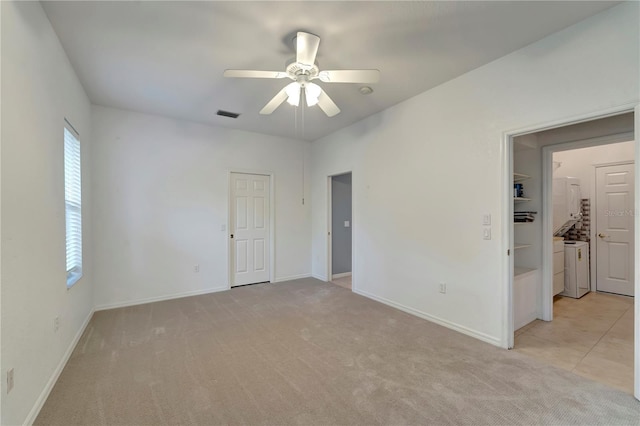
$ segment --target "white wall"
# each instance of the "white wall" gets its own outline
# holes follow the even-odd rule
[[[1,78],[2,94],[1,234],[2,266],[1,332],[2,424],[21,424],[38,409],[54,376],[92,310],[93,292],[90,244],[90,169],[87,165],[91,147],[90,130],[90,104],[39,2],[2,2],[2,74]],[[66,287],[63,147],[63,129],[65,116],[80,133],[83,167],[84,277],[68,291]],[[15,388],[6,395],[6,371],[11,368],[15,371]],[[53,321],[55,316],[60,316],[60,329],[54,333]]]
[[[313,243],[313,275],[326,280],[327,237],[326,175],[353,169],[354,211],[354,290],[443,323],[495,344],[506,346],[507,337],[503,327],[507,286],[503,273],[507,253],[502,253],[503,223],[512,219],[501,217],[504,157],[502,151],[503,136],[506,132],[564,119],[638,101],[639,86],[638,23],[638,3],[625,3],[377,114],[313,143],[312,147]],[[483,241],[481,221],[484,213],[492,214],[492,241]],[[447,294],[437,293],[440,281],[447,282]]]
[[[557,152],[553,154],[553,161],[561,162],[560,167],[554,172],[554,177],[570,176],[579,178],[581,183],[581,190],[582,198],[592,198],[591,192],[595,184],[595,164],[602,164],[623,161],[633,161],[635,157],[635,141],[626,142],[573,150]]]
[[[93,171],[96,303],[98,307],[122,305],[176,295],[193,294],[226,289],[228,285],[228,232],[220,229],[228,220],[228,173],[230,169],[268,171],[275,173],[275,192],[272,196],[275,201],[275,276],[277,281],[310,275],[310,232],[311,210],[309,192],[309,143],[235,130],[220,128],[122,110],[93,106],[92,111],[92,128],[95,145],[92,165]],[[306,203],[302,206],[303,188],[303,158],[306,162]],[[200,273],[194,273],[194,265],[200,265]]]

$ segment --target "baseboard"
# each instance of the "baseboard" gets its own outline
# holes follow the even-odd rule
[[[95,311],[99,311],[124,307],[133,306],[162,301],[187,297],[200,295],[229,290],[229,287],[218,287],[214,288],[210,288],[178,293],[167,295],[127,301],[99,305],[95,307]]]
[[[308,278],[312,276],[310,273],[306,273],[308,274],[303,274],[290,276],[277,278],[274,282],[275,283],[283,282],[288,281],[305,278]]]
[[[72,353],[90,321],[95,311],[93,308],[89,313],[79,330],[74,337],[56,368],[40,394],[28,415],[23,424],[26,425],[31,426],[36,419],[60,375],[67,363]]]
[[[329,281],[326,277],[318,274],[311,274],[312,277],[319,280],[327,282],[328,281]]]
[[[362,290],[352,289],[355,293],[408,313],[445,327],[469,336],[491,344],[495,346],[502,347],[501,340],[492,336],[486,334],[452,322],[403,305],[382,297],[380,297]]]
[[[352,272],[346,272],[344,273],[334,274],[332,275],[332,279],[337,279],[349,276],[353,275],[352,274]]]

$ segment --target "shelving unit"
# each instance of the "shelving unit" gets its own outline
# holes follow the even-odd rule
[[[538,269],[529,268],[520,266],[522,263],[527,264],[527,257],[532,254],[528,249],[525,254],[522,250],[532,248],[533,244],[522,242],[522,239],[526,240],[526,236],[529,228],[518,227],[515,233],[514,237],[516,241],[513,248],[515,257],[514,262],[514,285],[513,289],[514,293],[513,297],[514,305],[514,328],[518,329],[536,318],[536,308],[537,286],[539,275]],[[530,178],[530,176],[522,173],[513,173],[513,183],[520,183]],[[528,197],[513,197],[514,205],[520,203],[525,203],[533,200]],[[521,225],[530,224],[534,222],[516,222],[514,219],[514,225]],[[519,210],[527,210],[525,207]]]
[[[536,271],[536,269],[529,268],[515,267],[514,270],[514,275],[515,277],[524,276],[528,274],[532,273]]]
[[[522,249],[527,248],[533,246],[530,244],[523,244],[515,243],[514,248],[514,250]]]

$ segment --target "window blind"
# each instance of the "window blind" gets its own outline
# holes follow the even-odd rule
[[[69,287],[75,283],[82,275],[82,212],[81,189],[81,165],[80,142],[72,132],[65,128],[64,131],[64,167],[65,189],[65,208],[66,230],[66,258],[67,286]]]

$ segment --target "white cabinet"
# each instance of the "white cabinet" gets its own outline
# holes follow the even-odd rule
[[[554,238],[553,249],[553,292],[554,296],[564,291],[565,273],[565,256],[564,243],[563,239]]]

